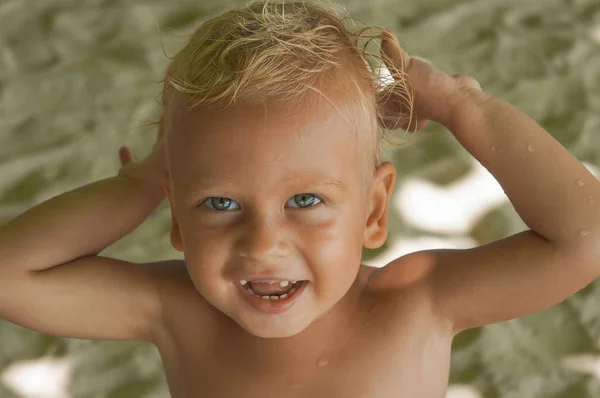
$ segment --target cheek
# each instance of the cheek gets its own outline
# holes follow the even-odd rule
[[[304,241],[307,244],[303,254],[311,265],[313,274],[322,284],[327,285],[338,283],[348,284],[353,280],[360,265],[362,250],[362,243],[363,231],[360,211],[355,208],[342,212],[329,223],[306,233]]]
[[[211,281],[214,283],[215,279],[221,277],[223,272],[223,267],[229,258],[230,246],[230,241],[228,235],[218,233],[218,230],[212,230],[204,227],[200,228],[189,225],[181,231],[184,238],[184,256],[192,279],[202,285],[206,285],[207,281]]]
[[[230,250],[230,242],[228,236],[211,231],[204,228],[192,228],[187,235],[186,244],[184,247],[184,255],[190,277],[196,289],[207,301],[220,310],[225,312],[230,298],[230,283],[224,278],[226,265],[229,260]]]

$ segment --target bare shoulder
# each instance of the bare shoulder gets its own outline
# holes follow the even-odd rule
[[[146,265],[159,280],[168,279],[173,279],[173,281],[178,281],[183,282],[187,281],[191,283],[190,277],[186,267],[185,261],[181,259],[169,259],[171,260],[166,260],[155,262],[146,263]]]
[[[170,306],[178,302],[181,304],[181,300],[190,296],[198,296],[199,294],[195,288],[189,274],[184,260],[178,259],[173,259],[156,262],[151,262],[144,265],[152,276],[155,284],[159,293],[159,298],[164,311],[168,312],[171,310]]]
[[[392,292],[397,296],[416,289],[429,301],[432,313],[439,322],[450,326],[454,335],[464,330],[524,316],[547,308],[562,301],[590,283],[598,276],[597,256],[590,255],[590,250],[585,247],[555,245],[530,229],[480,246],[464,249],[434,249],[415,252],[399,258],[372,274],[370,282],[373,289]]]
[[[417,252],[398,259],[398,265],[406,261],[407,267],[399,266],[390,269],[384,279],[397,286],[408,280],[422,280],[432,298],[432,307],[439,318],[452,325],[454,334],[464,330],[524,316],[545,309],[562,301],[587,285],[598,277],[597,255],[586,246],[554,244],[532,230],[526,230],[502,239],[468,249],[436,249]]]
[[[425,323],[417,322],[428,327],[434,327],[438,330],[450,333],[452,327],[437,312],[435,304],[435,295],[431,284],[432,263],[429,252],[423,251],[408,254],[394,260],[380,268],[365,266],[364,274],[366,279],[365,290],[370,296],[375,297],[378,305],[387,309],[387,313],[404,320],[410,315],[412,322],[418,319]]]
[[[427,260],[427,251],[407,254],[392,261],[383,267],[380,268],[367,266],[368,280],[368,285],[370,290],[380,292],[388,292],[412,290],[419,288],[425,287],[431,271],[431,262]]]
[[[197,337],[208,329],[212,323],[214,310],[211,306],[196,289],[190,277],[184,260],[174,259],[146,264],[158,288],[161,311],[160,321],[153,328],[154,343],[158,346],[172,345],[189,333],[196,333]],[[205,329],[192,331],[190,329],[201,325]]]

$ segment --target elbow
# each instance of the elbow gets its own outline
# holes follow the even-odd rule
[[[570,264],[566,266],[572,267],[574,272],[576,272],[584,278],[585,286],[580,287],[583,288],[600,276],[600,233],[594,233],[586,231],[582,231],[580,238],[573,242],[559,244],[557,248],[557,255]]]

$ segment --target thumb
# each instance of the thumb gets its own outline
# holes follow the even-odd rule
[[[398,79],[402,80],[405,76],[407,70],[410,66],[411,58],[401,46],[395,35],[389,30],[384,30],[381,37],[382,41],[381,40],[382,59],[386,67],[390,72],[394,79]]]
[[[125,146],[121,146],[119,150],[119,156],[122,167],[123,166],[134,161],[133,156],[129,148]]]

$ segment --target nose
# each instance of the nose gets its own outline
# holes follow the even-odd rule
[[[268,262],[273,259],[285,257],[290,254],[290,250],[289,243],[286,239],[286,233],[283,227],[273,220],[262,219],[256,220],[248,220],[243,227],[243,231],[238,241],[238,253],[240,257],[246,257],[257,262]]]

